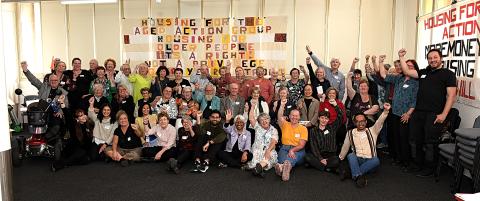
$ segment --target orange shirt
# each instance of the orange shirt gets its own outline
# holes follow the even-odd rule
[[[282,133],[282,145],[286,145],[297,146],[300,144],[300,140],[304,140],[307,141],[308,139],[308,131],[306,127],[302,125],[298,124],[297,125],[296,127],[292,127],[291,123],[287,121],[282,121],[285,122],[280,125],[280,126]]]

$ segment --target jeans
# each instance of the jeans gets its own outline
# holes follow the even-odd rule
[[[380,162],[378,158],[379,157],[365,158],[357,157],[355,153],[351,153],[347,155],[348,161],[351,169],[352,177],[355,178],[361,175],[363,175],[371,171],[375,168],[379,166]]]
[[[298,162],[298,164],[303,163],[304,158],[305,154],[305,150],[303,149],[296,152],[295,153],[296,158],[294,159],[289,157],[288,154],[289,150],[293,148],[294,148],[294,146],[288,145],[282,145],[278,153],[278,162],[283,164],[286,160],[290,161],[290,162],[293,168]]]

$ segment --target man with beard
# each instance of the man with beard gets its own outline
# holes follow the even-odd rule
[[[210,164],[214,162],[217,154],[221,149],[226,138],[226,134],[222,127],[220,123],[221,119],[220,112],[217,110],[213,110],[210,115],[208,121],[200,125],[199,132],[199,139],[196,146],[195,151],[195,160],[194,164],[195,166],[192,172],[200,172],[205,173],[208,169]],[[200,122],[200,118],[198,116],[196,121]]]
[[[208,79],[211,79],[208,71],[208,67],[206,64],[202,64],[200,68],[199,67],[200,74],[197,74],[195,73],[190,76],[190,83],[194,86],[195,90],[195,93],[203,94],[205,93],[205,89],[208,83],[210,83],[210,80]],[[196,72],[195,67],[194,70],[191,72]]]
[[[220,111],[223,117],[225,115],[227,110],[231,110],[232,112],[232,116],[242,115],[244,111],[245,103],[245,101],[243,97],[239,95],[239,85],[236,83],[230,83],[229,88],[230,94],[227,96],[221,99],[220,110]],[[229,123],[231,122],[227,122],[225,123]]]
[[[200,96],[197,95],[201,93],[195,93],[196,98],[193,99],[197,99],[200,104],[200,109],[203,113],[203,118],[209,118],[212,111],[215,110],[220,110],[220,98],[216,96],[215,95],[215,87],[212,83],[208,83],[205,88],[205,93],[204,95],[199,97]]]
[[[373,170],[380,165],[380,161],[376,153],[376,146],[377,138],[383,126],[385,120],[388,115],[391,106],[389,103],[385,103],[383,112],[375,123],[374,126],[367,128],[367,119],[364,113],[359,113],[354,116],[354,121],[356,128],[349,130],[346,136],[339,157],[341,161],[347,158],[351,171],[351,175],[357,186],[361,188],[367,186],[367,180],[365,175]],[[341,168],[340,172],[341,180],[343,180],[350,175],[347,172],[346,168]],[[347,155],[347,153],[351,148],[353,152]]]
[[[416,155],[415,160],[418,167],[412,168],[410,172],[419,172],[418,177],[428,177],[433,176],[435,166],[438,162],[438,140],[444,125],[444,122],[456,98],[456,78],[454,73],[446,68],[443,68],[442,61],[442,52],[437,49],[431,49],[427,55],[428,64],[427,68],[421,70],[409,69],[407,65],[405,55],[407,50],[401,49],[398,53],[400,60],[402,70],[405,75],[419,80],[419,84],[417,96],[416,106],[411,118],[410,130],[411,134],[415,140],[415,149]],[[430,161],[425,161],[425,155],[431,156]]]

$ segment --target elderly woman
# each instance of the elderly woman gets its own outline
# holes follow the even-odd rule
[[[177,116],[178,112],[176,102],[174,98],[172,96],[172,88],[168,87],[166,87],[163,92],[163,93],[162,97],[157,97],[152,103],[157,113],[161,113],[163,112],[167,114],[170,120],[170,125],[175,125],[175,123]]]
[[[256,118],[262,113],[269,114],[269,109],[268,104],[263,97],[260,96],[260,88],[256,87],[252,90],[251,96],[247,99],[245,106],[244,116],[245,118],[249,117],[250,112],[253,111],[254,115],[254,118]]]
[[[301,114],[301,123],[308,128],[314,127],[314,126],[318,125],[318,118],[319,102],[317,99],[313,98],[313,89],[312,85],[308,84],[307,84],[304,89],[304,97],[300,99],[297,103],[297,108],[300,110]]]
[[[97,70],[97,78],[96,78],[91,82],[90,87],[90,94],[92,94],[93,88],[93,86],[97,84],[101,84],[103,87],[103,96],[105,97],[111,102],[113,93],[116,93],[116,86],[114,81],[113,78],[107,78],[105,72],[105,68],[103,67],[98,67]]]
[[[67,86],[71,84],[71,80],[69,76],[63,73],[66,69],[66,63],[62,61],[60,61],[55,64],[55,66],[53,72],[46,75],[45,75],[43,83],[48,83],[50,75],[56,75],[59,81],[59,86],[65,89],[65,90],[69,90]]]
[[[183,78],[183,70],[180,68],[176,68],[174,71],[174,80],[172,80],[169,82],[168,82],[167,86],[173,89],[173,96],[176,97],[180,97],[182,93],[181,93],[184,87],[185,88],[187,86],[191,86],[190,82],[187,80]]]
[[[220,110],[220,98],[216,96],[215,95],[215,90],[216,90],[214,85],[210,83],[209,83],[205,86],[204,91],[204,93],[201,93],[195,92],[195,96],[194,99],[198,101],[200,104],[200,109],[202,112],[205,119],[209,118],[212,111],[215,110]]]
[[[192,89],[190,86],[186,86],[182,91],[182,96],[181,98],[177,98],[176,102],[178,109],[178,117],[176,121],[175,128],[177,129],[181,127],[182,127],[182,118],[187,115],[186,113],[188,112],[190,108],[189,109],[188,103],[193,100],[192,93]]]
[[[135,119],[135,123],[138,127],[139,130],[142,135],[141,137],[142,143],[143,145],[145,142],[145,138],[146,129],[149,129],[153,127],[157,122],[157,115],[153,114],[152,114],[151,110],[150,105],[146,104],[144,104],[141,109],[142,113]]]
[[[111,114],[111,107],[107,104],[105,104],[100,107],[100,111],[97,116],[94,111],[94,97],[91,97],[89,101],[90,105],[88,112],[88,117],[94,121],[95,125],[93,131],[93,142],[90,151],[90,156],[91,160],[95,160],[100,158],[105,149],[112,144],[113,134],[118,125],[114,118]]]
[[[141,92],[141,89],[146,87],[150,88],[153,78],[152,77],[148,75],[148,68],[147,64],[143,63],[140,63],[136,68],[135,73],[130,75],[128,79],[133,85],[133,96],[135,104],[139,99],[143,98],[142,97]]]
[[[115,79],[115,83],[118,85],[123,85],[126,87],[129,94],[133,94],[133,86],[128,79],[128,78],[131,73],[131,69],[129,64],[127,63],[121,66],[120,72],[116,74]]]
[[[97,84],[93,85],[93,96],[91,95],[85,97],[82,103],[86,105],[83,109],[87,110],[89,105],[89,100],[92,98],[94,98],[94,103],[93,108],[94,106],[94,111],[96,114],[100,111],[100,107],[105,104],[109,104],[109,100],[105,97],[103,96],[104,90],[104,88],[102,84]]]
[[[164,88],[165,88],[170,81],[168,77],[169,75],[169,71],[165,66],[161,66],[157,68],[156,75],[154,82],[152,85],[151,89],[150,87],[150,92],[152,93],[152,97],[154,97],[161,96]]]
[[[177,158],[170,158],[168,162],[167,162],[169,166],[169,170],[175,172],[173,173],[180,174],[180,169],[185,162],[190,159],[193,159],[194,155],[194,149],[196,144],[197,144],[200,133],[198,125],[193,125],[190,117],[185,116],[181,119],[182,127],[178,129],[177,153]]]
[[[325,69],[321,67],[317,68],[315,72],[314,73],[313,68],[311,64],[310,57],[307,57],[306,62],[310,77],[310,81],[312,85],[313,93],[313,97],[317,99],[320,99],[322,94],[324,94],[327,89],[331,87],[330,81],[329,80],[325,78]]]
[[[379,106],[377,98],[373,97],[368,93],[369,87],[368,81],[364,80],[360,80],[358,86],[358,94],[354,89],[352,83],[352,76],[350,72],[347,78],[347,94],[350,101],[350,112],[352,117],[359,113],[363,113],[367,118],[367,127],[370,127],[374,125],[376,119],[375,116],[379,110]],[[353,121],[349,121],[348,128],[354,128]]]
[[[166,161],[174,156],[174,152],[173,148],[175,147],[176,137],[176,131],[174,127],[169,124],[169,118],[168,114],[162,112],[159,113],[157,118],[159,123],[151,128],[152,129],[145,128],[146,132],[146,140],[148,144],[149,142],[149,147],[144,147],[142,151],[143,156],[148,157],[152,157],[158,161]]]
[[[305,76],[305,78],[304,79],[300,79],[300,70],[296,68],[292,68],[290,72],[291,79],[287,81],[286,86],[287,87],[289,92],[290,92],[289,101],[296,105],[298,100],[301,98],[301,93],[306,83],[308,83],[308,79],[309,79],[308,75],[305,70],[303,66],[301,66],[301,70],[302,70]]]
[[[270,111],[270,115],[273,122],[276,122],[277,118],[277,112],[278,112],[281,105],[283,103],[285,104],[285,108],[283,116],[288,116],[288,115],[291,110],[296,108],[296,106],[289,98],[289,92],[288,88],[284,87],[281,87],[279,90],[279,100],[275,101],[273,104],[273,109],[271,113]]]
[[[104,63],[104,66],[106,70],[105,72],[107,75],[107,77],[111,77],[113,78],[117,75],[118,71],[116,69],[115,71],[116,65],[116,61],[114,59],[110,58],[108,59],[106,59]]]
[[[253,170],[254,175],[257,175],[263,177],[265,176],[265,171],[273,167],[277,162],[277,153],[275,149],[277,143],[279,139],[277,129],[273,127],[270,123],[270,116],[265,113],[260,114],[256,120],[253,110],[249,116],[250,127],[255,130],[255,138],[254,142],[252,146],[252,151],[253,155],[252,160],[248,163],[248,167]]]
[[[129,165],[133,161],[139,161],[140,159],[142,148],[142,144],[139,136],[141,135],[138,128],[135,124],[130,125],[128,119],[128,115],[123,111],[119,111],[117,116],[119,127],[115,129],[114,134],[112,146],[105,149],[106,155],[112,159],[112,160],[117,161],[124,167]]]
[[[127,114],[129,118],[129,122],[134,122],[134,118],[135,104],[133,101],[133,97],[129,95],[127,87],[123,85],[119,85],[117,88],[119,93],[115,94],[115,95],[112,101],[112,110],[115,115],[118,111],[122,110],[127,113]]]
[[[246,130],[246,119],[241,115],[237,115],[234,120],[234,125],[229,125],[231,124],[225,122],[224,129],[227,134],[227,142],[225,150],[219,152],[218,156],[221,162],[218,167],[224,167],[228,166],[237,168],[242,166],[242,169],[246,169],[246,163],[251,160],[253,156],[251,152],[251,138],[252,136],[250,132]],[[226,110],[226,122],[230,122],[233,115],[231,110]]]

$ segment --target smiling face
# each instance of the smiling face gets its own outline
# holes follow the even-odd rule
[[[118,89],[119,96],[124,98],[128,97],[128,93],[127,89],[123,86],[119,86]]]
[[[329,119],[327,116],[320,116],[319,118],[320,126],[324,126],[323,127],[327,126]]]
[[[300,118],[300,112],[297,110],[295,109],[291,111],[289,117],[291,123],[293,124],[297,124],[299,122]]]
[[[105,67],[107,71],[113,72],[115,69],[115,65],[113,61],[109,60],[108,62],[107,60]]]
[[[219,114],[217,113],[212,113],[209,118],[210,122],[214,125],[218,125],[220,122],[221,118]]]
[[[102,69],[97,69],[97,70],[96,74],[98,78],[103,79],[105,78],[105,71]]]
[[[111,112],[111,108],[109,106],[105,106],[104,108],[103,106],[102,113],[104,117],[110,117]]]
[[[166,116],[162,116],[158,121],[159,126],[164,129],[165,127],[166,129],[169,123],[169,121],[167,117]]]
[[[361,131],[365,129],[367,124],[367,121],[364,115],[359,115],[355,116],[355,122],[357,129],[357,130]]]
[[[235,70],[235,75],[238,77],[243,77],[244,76],[244,72],[243,68],[239,67],[238,66]]]
[[[281,100],[286,100],[288,97],[288,90],[285,88],[279,91],[279,96]]]
[[[144,76],[148,74],[148,69],[147,65],[142,63],[142,64],[139,65],[139,69],[138,70],[140,75],[144,75]]]
[[[311,97],[313,93],[313,90],[311,85],[306,85],[304,89],[304,96],[307,97]]]
[[[237,131],[241,131],[243,130],[245,126],[245,122],[240,119],[242,118],[237,117],[235,120],[234,125],[235,123],[235,129],[236,127]]]
[[[316,75],[317,79],[322,80],[325,78],[325,72],[323,68],[318,68],[316,71]]]
[[[340,66],[341,63],[340,63],[339,59],[335,58],[333,58],[330,63],[332,69],[337,70]]]
[[[333,89],[332,89],[328,91],[327,94],[328,99],[336,99],[337,95],[337,92]]]
[[[367,83],[364,82],[360,84],[359,87],[359,92],[362,94],[368,94],[369,87]]]
[[[260,126],[265,129],[268,129],[270,126],[270,118],[263,116],[265,117],[260,117],[259,120]]]
[[[183,78],[183,72],[179,70],[176,70],[174,73],[175,79],[178,80],[182,80]]]
[[[142,107],[142,112],[143,116],[146,116],[150,114],[150,106],[148,104],[144,104]]]
[[[435,51],[431,51],[427,56],[428,63],[431,67],[436,69],[437,68],[441,67],[442,63],[442,59],[441,55],[437,52]]]
[[[81,61],[77,59],[75,59],[72,63],[73,67],[73,71],[74,70],[76,71],[81,70]]]
[[[59,81],[58,77],[54,74],[51,74],[49,77],[49,83],[51,87],[51,88],[55,89],[59,87]]]
[[[124,113],[120,115],[118,121],[119,125],[122,126],[127,126],[129,125],[128,116]]]

